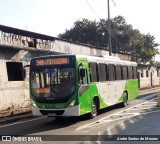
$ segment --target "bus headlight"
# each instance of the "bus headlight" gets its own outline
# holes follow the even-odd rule
[[[75,104],[76,100],[74,100],[68,105],[71,107],[73,107]]]

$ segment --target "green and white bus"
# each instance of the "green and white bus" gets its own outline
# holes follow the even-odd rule
[[[138,94],[137,64],[138,63],[133,62],[120,60],[119,58],[110,56],[96,56],[76,55],[67,54],[63,55],[57,55],[41,57],[33,58],[30,64],[30,93],[32,104],[32,109],[33,115],[44,115],[57,117],[64,116],[80,116],[88,113],[92,118],[96,117],[98,110],[120,103],[124,106],[128,105],[127,104],[128,100],[135,98]]]

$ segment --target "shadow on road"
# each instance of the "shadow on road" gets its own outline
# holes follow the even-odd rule
[[[89,115],[83,115],[85,116],[75,117],[65,117],[61,119],[56,119],[53,117],[41,117],[43,118],[37,117],[35,117],[33,118],[37,120],[29,121],[27,120],[32,120],[32,118],[28,119],[25,121],[19,121],[12,123],[10,123],[0,126],[0,135],[26,135],[43,132],[53,130],[60,129],[71,126],[72,125],[76,124],[80,122],[87,121],[91,121],[94,119],[90,119]],[[120,106],[118,105],[114,105],[116,106],[112,106],[99,111],[99,115],[104,114],[104,113],[113,110]]]

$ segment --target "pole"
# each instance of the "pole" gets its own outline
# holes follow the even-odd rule
[[[111,39],[111,26],[110,13],[110,7],[109,0],[108,1],[108,30],[109,44],[109,56],[113,55],[112,54],[112,50]]]

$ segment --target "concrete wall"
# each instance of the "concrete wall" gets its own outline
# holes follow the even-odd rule
[[[5,46],[16,47],[20,49],[23,49],[27,51],[30,50],[50,52],[57,54],[62,53],[80,54],[85,55],[109,55],[109,51],[105,49],[100,48],[88,45],[82,44],[77,43],[63,40],[55,38],[50,38],[47,40],[46,40],[39,38],[41,36],[37,36],[37,38],[33,37],[25,36],[25,32],[24,35],[15,34],[8,32],[4,32],[0,30],[0,45]],[[123,60],[131,60],[131,56],[123,54],[116,53],[116,54],[113,53],[112,55],[116,56]]]
[[[15,114],[27,111],[31,110],[30,109],[29,91],[28,90],[29,86],[28,81],[28,72],[30,71],[25,71],[27,72],[27,76],[24,81],[8,81],[7,71],[6,64],[7,61],[5,60],[0,60],[0,65],[1,69],[0,74],[0,116],[10,115],[11,114]]]
[[[159,69],[158,71],[157,67],[153,67],[153,66],[149,68],[147,67],[142,67],[144,68],[140,67],[138,68],[139,78],[139,82],[140,80],[139,85],[140,89],[144,89],[153,87],[160,86],[160,78],[158,74],[156,73],[159,73]],[[147,74],[148,72],[148,76]]]
[[[20,50],[8,48],[0,47],[0,91],[0,117],[7,116],[12,114],[16,114],[30,111],[31,110],[31,106],[29,94],[29,69],[27,66],[25,69],[26,74],[24,80],[18,81],[9,81],[8,77],[7,64],[5,63],[10,62],[18,62],[22,63],[23,66],[28,65],[31,58],[34,57],[44,55],[48,55],[42,52],[35,52]]]

